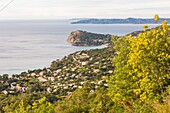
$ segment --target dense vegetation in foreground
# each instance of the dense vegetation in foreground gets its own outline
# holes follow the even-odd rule
[[[162,26],[157,29],[153,29],[149,31],[146,31],[147,26],[144,26],[145,32],[140,34],[136,37],[130,35],[119,38],[115,37],[113,39],[114,45],[114,49],[110,48],[107,48],[99,50],[93,50],[77,52],[57,61],[52,62],[51,67],[40,70],[36,70],[23,73],[20,75],[15,75],[11,78],[4,74],[1,78],[1,87],[0,87],[4,94],[1,94],[0,99],[0,106],[1,112],[14,113],[169,113],[170,111],[170,37],[168,33],[169,28],[166,21],[163,21]]]

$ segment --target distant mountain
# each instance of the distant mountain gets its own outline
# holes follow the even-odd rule
[[[138,18],[134,18],[120,19],[97,19],[91,18],[93,19],[81,19],[75,22],[71,22],[71,24],[156,24],[153,18],[149,19]],[[160,18],[158,22],[159,23],[160,23],[164,20],[168,20],[166,21],[170,22],[170,18]]]
[[[85,20],[92,19],[96,19],[94,18],[72,18],[69,20],[79,20],[77,21],[81,20]]]

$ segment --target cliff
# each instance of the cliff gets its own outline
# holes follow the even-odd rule
[[[95,46],[106,45],[110,45],[112,43],[111,40],[111,35],[107,34],[106,35],[102,34],[97,34],[84,31],[78,30],[77,31],[71,32],[71,33],[68,37],[67,41],[71,43],[72,43],[73,46]]]

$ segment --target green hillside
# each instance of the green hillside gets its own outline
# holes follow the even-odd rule
[[[120,37],[112,37],[113,46],[101,49],[80,51],[64,57],[63,59],[52,62],[50,68],[39,69],[21,73],[21,74],[10,77],[7,75],[0,76],[0,112],[5,113],[170,113],[170,36],[168,32],[170,28],[167,26],[167,21],[163,21],[161,27],[155,29],[147,30],[147,25],[144,26],[144,31],[135,36],[131,35]]]

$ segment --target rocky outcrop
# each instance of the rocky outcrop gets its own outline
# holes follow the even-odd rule
[[[71,32],[71,33],[68,37],[67,41],[71,43],[72,43],[73,46],[94,46],[107,45],[105,44],[110,45],[112,43],[111,40],[111,38],[112,36],[108,34],[104,35],[105,34],[97,34],[84,31],[78,30],[77,31]]]

